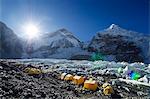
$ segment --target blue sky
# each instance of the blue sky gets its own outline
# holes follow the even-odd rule
[[[20,35],[24,32],[22,28],[26,23],[31,21],[39,26],[41,32],[51,32],[56,30],[60,28],[66,28],[70,31],[74,33],[81,41],[87,41],[91,39],[95,34],[96,32],[104,29],[108,27],[112,24],[112,23],[117,24],[124,28],[147,34],[149,33],[149,10],[150,0],[0,0],[0,20],[5,23],[11,28],[19,35]]]

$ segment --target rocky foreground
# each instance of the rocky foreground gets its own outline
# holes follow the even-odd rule
[[[99,87],[96,91],[91,91],[83,89],[83,86],[78,86],[73,84],[73,83],[61,80],[60,81],[60,76],[64,69],[60,69],[59,65],[56,64],[46,65],[44,63],[36,64],[28,64],[17,61],[7,60],[1,60],[0,63],[0,98],[6,99],[5,98],[11,99],[14,98],[30,98],[35,99],[39,98],[39,99],[43,98],[50,99],[96,99],[104,98],[102,99],[113,98],[117,99],[120,98],[136,98],[140,97],[145,99],[149,99],[150,97],[150,88],[149,86],[128,84],[124,82],[119,81],[118,79],[119,79],[118,75],[112,74],[111,73],[107,74],[107,73],[103,74],[95,72],[91,73],[92,72],[88,70],[85,69],[87,68],[82,67],[83,70],[87,70],[85,74],[84,73],[85,71],[81,73],[78,72],[80,71],[74,71],[68,70],[70,71],[69,73],[87,76],[88,77],[92,77],[96,80],[98,81]],[[43,74],[31,76],[25,73],[24,70],[27,67],[34,67],[42,69],[44,68],[48,71],[44,73]],[[114,93],[108,96],[104,95],[101,87],[100,86],[106,81],[107,81],[112,85],[114,92]],[[77,67],[77,69],[81,71],[81,67]]]

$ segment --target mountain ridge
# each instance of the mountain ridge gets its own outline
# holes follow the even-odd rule
[[[140,61],[147,60],[147,62],[150,62],[150,57],[149,59],[150,53],[150,49],[148,45],[149,45],[150,40],[150,36],[145,35],[140,33],[129,30],[124,29],[117,25],[113,24],[107,28],[101,31],[98,31],[95,36],[94,35],[88,47],[88,51],[89,50],[93,52],[94,50],[97,51],[101,52],[107,55],[113,55],[113,56],[118,53],[120,55],[118,55],[120,61],[125,61],[129,60],[130,55],[128,55],[130,51],[130,54],[134,54],[130,57],[137,61],[139,60]],[[120,59],[121,58],[125,58],[123,57],[128,57],[123,60]],[[138,57],[138,59],[137,60],[133,57]],[[139,54],[141,55],[135,56],[133,55],[137,54],[135,55]],[[141,57],[142,55],[143,57],[143,58]],[[117,59],[112,59],[115,60]],[[131,52],[132,50],[132,53]]]
[[[61,28],[53,32],[51,32],[41,35],[39,39],[37,39],[30,41],[25,40],[23,44],[22,42],[23,48],[23,54],[21,58],[56,58],[69,58],[73,56],[71,55],[79,55],[82,53],[83,56],[86,52],[86,55],[91,55],[91,52],[101,52],[105,54],[106,55],[105,59],[107,60],[108,57],[112,57],[116,56],[109,61],[128,61],[134,62],[135,60],[138,61],[144,62],[145,59],[148,62],[150,62],[150,47],[149,49],[150,41],[150,36],[146,36],[143,34],[122,28],[119,25],[113,24],[107,28],[101,31],[98,31],[89,43],[85,44],[82,42],[76,37],[75,37],[73,33],[68,30],[64,28]],[[5,38],[9,40],[9,36],[8,34]],[[5,26],[5,23],[0,25]],[[17,40],[20,37],[16,37]],[[32,51],[28,51],[29,48]],[[131,60],[128,60],[128,58],[131,58]],[[9,27],[8,30],[10,30]],[[6,33],[9,34],[9,33],[10,32]]]
[[[22,54],[22,47],[21,42],[22,42],[18,37],[13,31],[14,30],[10,29],[7,25],[2,22],[0,22],[0,58],[20,58]]]

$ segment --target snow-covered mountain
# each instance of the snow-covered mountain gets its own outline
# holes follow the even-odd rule
[[[72,33],[66,29],[65,28],[61,28],[63,29],[60,29],[54,32],[50,33],[49,33],[46,35],[44,35],[44,38],[48,40],[45,41],[47,41],[51,48],[57,48],[57,47],[61,48],[76,47],[81,47],[80,39],[79,41],[77,38],[72,34],[74,33]]]
[[[22,54],[22,46],[21,41],[13,31],[4,24],[5,23],[0,22],[0,58],[20,58]]]
[[[3,23],[1,21],[0,23],[0,58],[57,58],[78,59],[88,59],[90,58],[92,53],[90,52],[99,52],[103,54],[104,56],[104,60],[113,61],[122,61],[133,62],[137,61],[139,62],[141,61],[146,63],[150,63],[150,36],[139,33],[132,31],[127,30],[122,28],[117,25],[113,24],[111,26],[104,30],[98,32],[93,38],[90,42],[86,43],[80,42],[80,40],[75,37],[71,32],[66,29],[63,28],[51,33],[44,33],[40,34],[37,38],[30,40],[21,41],[15,33]]]
[[[27,47],[26,49],[28,49],[28,47],[32,47],[32,50],[29,54],[27,51],[28,56],[32,57],[47,58],[67,58],[71,56],[73,54],[84,50],[81,49],[81,44],[80,40],[77,39],[73,34],[74,33],[72,33],[66,29],[62,28],[63,29],[60,29],[54,32],[48,33],[42,35],[37,39],[33,41],[30,41],[26,43]]]
[[[146,35],[132,31],[124,29],[118,26],[119,25],[112,24],[111,26],[106,29],[102,31],[100,31],[94,36],[89,45],[88,48],[89,51],[97,51],[103,53],[106,57],[111,57],[111,60],[122,61],[126,61],[130,62],[139,61],[150,62],[150,45],[149,47],[150,40],[150,36],[148,35]]]

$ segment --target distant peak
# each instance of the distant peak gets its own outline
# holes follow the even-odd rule
[[[110,25],[108,29],[116,29],[121,28],[117,25],[115,24],[111,24],[113,25]]]
[[[65,32],[68,31],[66,28],[62,28],[57,31]]]
[[[56,31],[56,32],[66,35],[72,35],[72,33],[65,28],[61,28]]]

